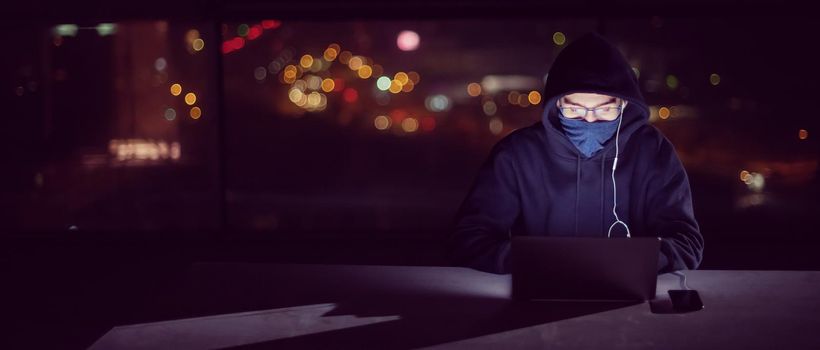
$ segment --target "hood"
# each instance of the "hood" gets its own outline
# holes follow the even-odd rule
[[[574,158],[584,158],[564,133],[560,123],[556,101],[562,96],[570,93],[583,92],[604,94],[619,97],[629,102],[623,112],[619,140],[621,150],[634,131],[648,122],[649,112],[639,88],[637,77],[632,68],[618,49],[597,33],[588,33],[574,41],[560,52],[549,71],[543,92],[542,105],[543,109],[542,122],[547,131],[550,148],[564,156]],[[604,149],[591,157],[595,158],[615,152],[609,149],[614,147],[614,137],[604,144]]]

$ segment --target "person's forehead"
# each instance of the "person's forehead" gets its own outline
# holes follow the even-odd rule
[[[562,99],[566,102],[579,103],[584,104],[589,103],[593,103],[597,104],[611,101],[614,102],[619,99],[615,96],[593,93],[572,93],[563,96]]]

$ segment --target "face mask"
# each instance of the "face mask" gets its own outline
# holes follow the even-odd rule
[[[603,144],[614,135],[617,130],[620,116],[614,120],[610,121],[604,121],[588,122],[582,119],[572,119],[564,117],[559,109],[559,119],[567,136],[576,147],[584,156],[589,157],[596,152],[603,148]]]

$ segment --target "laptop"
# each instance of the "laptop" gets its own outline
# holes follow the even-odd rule
[[[569,237],[513,236],[511,245],[512,293],[514,299],[531,300],[565,300],[642,301],[654,299],[656,291],[657,267],[661,238],[655,237],[613,238],[599,237]]]

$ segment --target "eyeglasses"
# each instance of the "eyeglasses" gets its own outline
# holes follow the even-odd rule
[[[580,106],[561,106],[559,108],[562,114],[567,118],[585,118],[588,112],[592,111],[594,116],[598,119],[611,120],[617,118],[623,108],[620,106],[615,107],[609,106],[594,108],[592,109]]]

